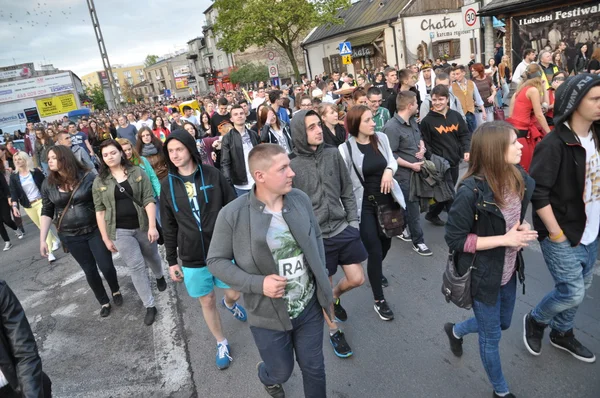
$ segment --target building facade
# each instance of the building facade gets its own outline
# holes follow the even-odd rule
[[[187,42],[188,46],[188,52],[187,57],[191,73],[188,82],[196,94],[204,94],[208,92],[208,83],[205,77],[208,73],[208,69],[204,63],[204,58],[201,53],[206,49],[206,42],[204,37],[197,37]]]
[[[149,86],[147,97],[154,101],[159,101],[171,97],[184,98],[193,94],[193,90],[189,87],[189,79],[191,73],[186,51],[183,51],[176,55],[161,59],[156,63],[144,69],[145,77]]]
[[[117,87],[117,91],[120,98],[119,99],[121,103],[128,102],[130,95],[127,90],[131,90],[136,85],[145,80],[144,69],[144,65],[132,65],[128,66],[120,65],[114,65],[112,68],[113,78]],[[107,87],[108,83],[104,71],[95,71],[82,76],[81,80],[85,87],[91,87],[98,86]]]
[[[250,63],[258,65],[264,65],[266,67],[272,64],[276,64],[278,72],[280,84],[289,84],[295,82],[295,78],[293,68],[288,57],[279,45],[272,43],[261,48],[254,46],[249,47],[243,52],[235,52],[234,59],[237,66]],[[306,69],[300,39],[294,45],[294,51],[295,59],[299,69],[300,75],[306,74]]]
[[[199,50],[202,58],[202,62],[204,67],[203,75],[200,74],[206,81],[209,91],[218,92],[222,90],[230,90],[235,87],[230,81],[229,76],[234,66],[234,61],[233,56],[217,48],[217,44],[219,39],[214,32],[213,25],[216,20],[218,14],[216,9],[212,5],[204,11],[206,24],[201,28],[205,42],[205,46]]]

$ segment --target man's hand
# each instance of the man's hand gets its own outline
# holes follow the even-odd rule
[[[183,280],[183,273],[181,267],[177,264],[169,266],[169,273],[171,280],[175,281],[176,282],[182,282]]]
[[[466,152],[465,154],[464,152],[464,160],[465,162],[469,162],[470,158],[470,153]]]
[[[414,172],[418,172],[417,173],[421,171],[421,165],[425,162],[417,162],[415,163],[411,163],[411,168]]]
[[[263,294],[268,297],[273,298],[280,298],[284,295],[287,282],[287,278],[274,274],[272,274],[265,277],[263,283]]]
[[[21,217],[20,212],[17,206],[13,206],[12,208],[14,217],[17,218]]]

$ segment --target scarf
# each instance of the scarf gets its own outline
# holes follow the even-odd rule
[[[147,144],[144,144],[142,148],[141,155],[144,156],[150,156],[158,154],[158,149],[151,143]]]

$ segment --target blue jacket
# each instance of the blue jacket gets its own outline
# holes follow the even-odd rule
[[[138,166],[145,171],[151,182],[155,197],[160,197],[161,186],[160,182],[154,170],[151,166],[148,160],[145,157],[141,156],[140,157],[141,160]]]

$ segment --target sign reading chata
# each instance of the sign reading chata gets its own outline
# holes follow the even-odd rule
[[[60,114],[64,114],[77,109],[77,105],[74,94],[67,94],[36,100],[37,109],[40,117],[48,117]]]

